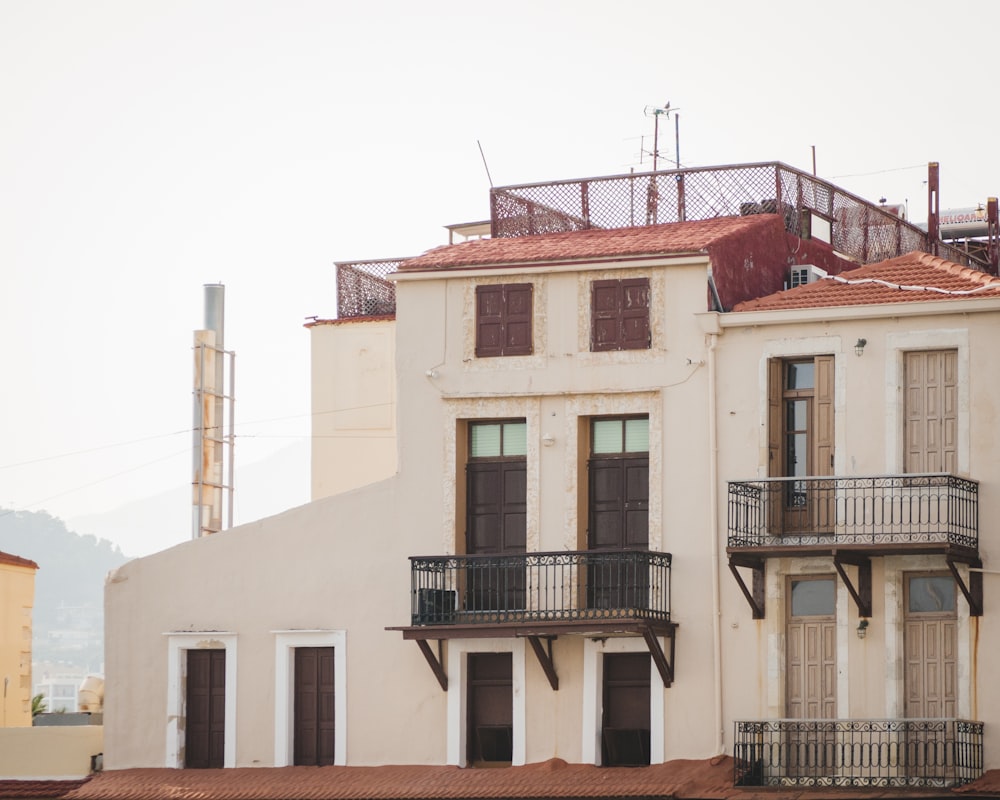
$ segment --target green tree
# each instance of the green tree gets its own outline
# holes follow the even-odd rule
[[[46,705],[44,693],[38,693],[32,697],[31,704],[31,712],[33,718],[39,714],[46,712]]]

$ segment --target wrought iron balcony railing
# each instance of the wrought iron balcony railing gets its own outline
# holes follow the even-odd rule
[[[784,785],[816,786],[949,787],[971,782],[983,775],[983,722],[957,719],[912,718],[908,719],[783,719],[735,722],[734,781],[737,785],[769,786]]]
[[[670,554],[635,550],[528,553],[520,554],[411,557],[411,617],[413,625],[483,624],[580,620],[637,620],[670,621]]]
[[[978,550],[978,482],[946,474],[906,474],[889,476],[776,478],[729,482],[728,498],[728,547],[733,548],[752,548],[830,546],[868,546],[893,548],[898,546],[936,544]]]

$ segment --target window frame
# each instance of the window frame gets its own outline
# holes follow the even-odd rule
[[[475,286],[475,344],[474,353],[476,358],[504,357],[533,355],[533,317],[534,284],[528,283],[483,284]],[[512,294],[518,295],[527,294],[527,310],[516,312],[511,310],[512,303]],[[511,341],[515,331],[520,329],[512,326],[527,326],[527,341]],[[485,331],[489,326],[496,326],[498,330],[495,343],[486,341]],[[491,297],[496,304],[497,314],[484,314],[484,304],[488,303]]]

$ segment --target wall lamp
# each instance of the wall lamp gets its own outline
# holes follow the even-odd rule
[[[857,356],[862,356],[865,348],[867,344],[867,339],[863,338],[859,338],[854,346],[854,350]]]
[[[869,620],[862,618],[859,623],[856,630],[859,639],[865,639],[866,635],[869,624]]]

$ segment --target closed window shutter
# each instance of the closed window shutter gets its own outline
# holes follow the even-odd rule
[[[505,295],[504,299],[505,319],[503,349],[502,354],[506,356],[521,355],[530,355],[532,351],[532,283],[507,285],[503,287]]]
[[[503,287],[499,285],[476,286],[476,357],[501,356],[503,351]]]
[[[650,347],[649,318],[649,282],[647,278],[622,280],[622,332],[621,349],[644,349]]]
[[[592,288],[592,334],[591,351],[607,351],[620,349],[619,342],[620,321],[622,304],[621,299],[621,283],[616,280],[593,281]]]

